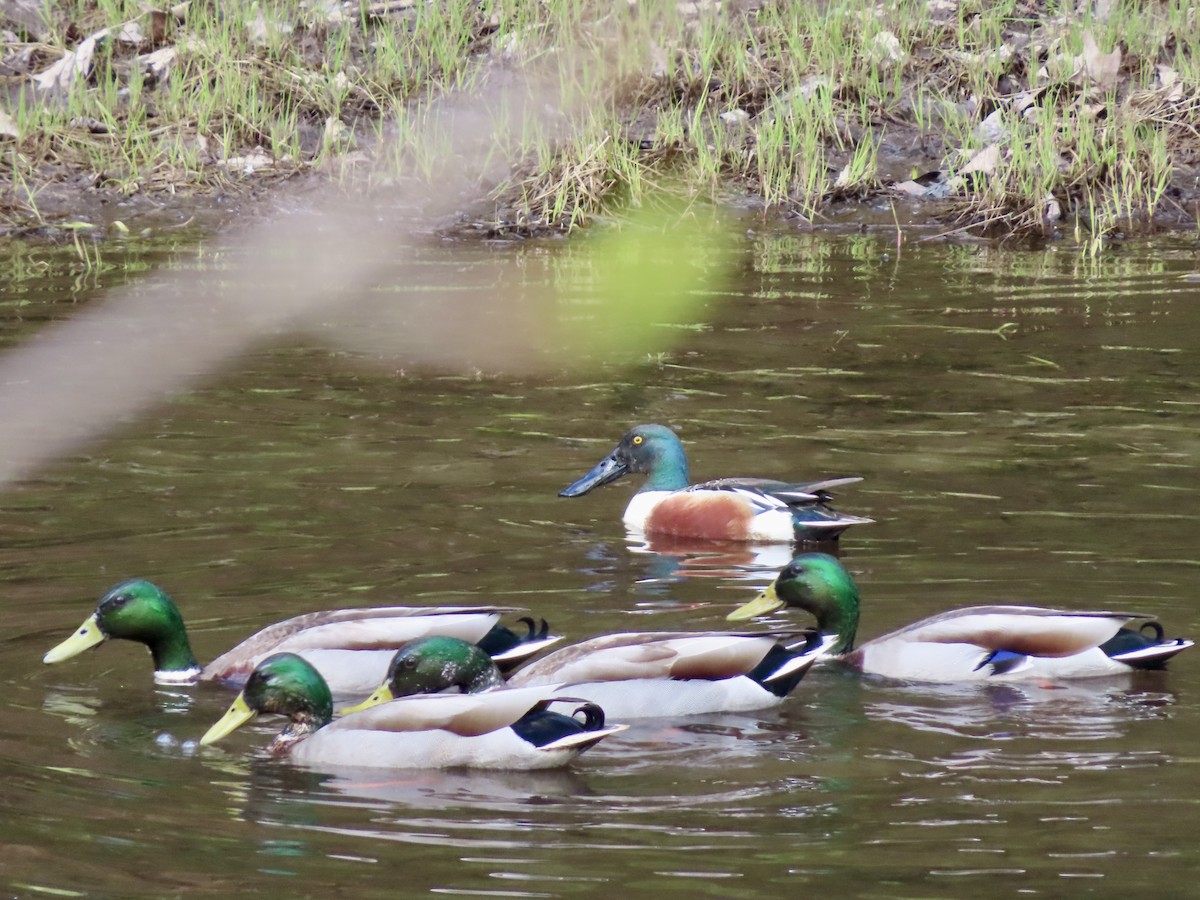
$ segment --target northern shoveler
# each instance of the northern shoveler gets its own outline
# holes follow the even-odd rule
[[[491,692],[483,694],[423,696],[397,700],[357,712],[332,722],[333,708],[331,691],[317,670],[297,654],[279,653],[260,661],[224,717],[212,726],[199,742],[204,746],[219,740],[262,712],[288,716],[289,723],[271,744],[270,753],[300,763],[321,766],[359,766],[401,768],[435,768],[458,767],[520,769],[543,769],[565,765],[581,752],[627,726],[604,724],[604,713],[596,704],[584,703],[574,710],[583,720],[549,710],[550,704],[569,702],[555,695],[561,685]]]
[[[1139,630],[1125,627],[1128,622],[1152,618],[1140,613],[1105,611],[1079,611],[1018,606],[983,606],[955,609],[923,620],[854,648],[861,601],[854,580],[838,560],[826,554],[812,553],[797,556],[759,596],[727,617],[738,622],[785,607],[801,608],[815,615],[820,633],[837,637],[831,650],[842,663],[866,673],[902,680],[941,682],[1079,678],[1127,673],[1135,669],[1162,668],[1167,659],[1194,644],[1189,640],[1165,640],[1160,624],[1150,620]]]
[[[857,476],[794,484],[762,478],[725,478],[688,486],[688,463],[680,440],[672,430],[659,424],[638,425],[625,434],[615,449],[584,476],[558,493],[563,497],[577,497],[632,472],[646,474],[648,479],[630,501],[623,516],[627,528],[643,534],[666,534],[720,540],[776,542],[831,542],[852,525],[870,523],[871,519],[840,514],[827,505],[832,488],[862,480]]]
[[[131,579],[115,586],[101,598],[94,612],[76,632],[46,653],[42,661],[51,665],[71,658],[113,637],[141,642],[151,650],[156,682],[182,684],[206,681],[227,682],[235,686],[243,684],[257,663],[274,652],[294,651],[310,659],[336,693],[365,693],[379,685],[396,650],[410,640],[430,634],[445,634],[480,643],[507,671],[561,639],[550,635],[544,621],[539,629],[527,618],[529,633],[524,636],[499,624],[501,614],[521,611],[503,607],[386,607],[339,609],[308,613],[268,626],[202,668],[192,651],[182,616],[172,599],[159,587],[144,579]]]
[[[664,717],[768,708],[783,701],[827,647],[814,631],[759,634],[731,633],[622,633],[599,637],[564,648],[513,673],[506,682],[491,660],[475,646],[457,639],[436,637],[419,640],[398,651],[384,683],[363,703],[345,711],[352,712],[398,697],[452,690],[473,693],[499,687],[510,689],[567,682],[566,693],[597,704],[616,718]]]

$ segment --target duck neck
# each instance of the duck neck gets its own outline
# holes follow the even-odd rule
[[[296,745],[328,723],[329,719],[316,713],[305,712],[294,714],[289,723],[273,740],[267,749],[272,756],[284,756]]]
[[[824,635],[836,635],[838,640],[832,649],[833,653],[842,654],[853,651],[860,614],[859,594],[853,584],[841,584],[806,593],[799,601],[793,600],[788,604],[804,608],[816,617],[818,630]]]
[[[687,487],[689,483],[689,468],[682,446],[674,443],[661,449],[649,470],[648,477],[639,492],[650,491],[674,491]]]
[[[504,680],[497,667],[492,663],[485,667],[480,667],[463,681],[461,688],[464,693],[479,693],[494,688],[503,686]]]
[[[173,628],[159,635],[144,639],[152,655],[155,672],[160,674],[184,676],[191,673],[198,674],[201,667],[193,652],[181,621],[177,628]]]

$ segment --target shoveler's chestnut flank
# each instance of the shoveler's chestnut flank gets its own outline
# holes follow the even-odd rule
[[[871,519],[840,514],[830,507],[828,489],[862,480],[855,476],[803,483],[792,483],[760,478],[725,478],[688,486],[689,470],[682,444],[672,430],[660,424],[638,425],[625,434],[615,449],[584,476],[558,493],[564,497],[579,496],[632,472],[649,476],[627,506],[623,519],[628,529],[645,534],[662,534],[720,540],[780,542],[831,542],[852,525],[870,523]]]

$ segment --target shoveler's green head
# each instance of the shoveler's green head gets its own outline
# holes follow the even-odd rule
[[[325,725],[332,719],[333,709],[331,692],[323,677],[310,663],[294,653],[277,653],[261,661],[251,674],[244,688],[225,715],[207,731],[200,741],[202,745],[210,744],[224,737],[259,714],[267,713],[287,716],[290,721],[282,736],[284,740],[293,741]]]
[[[100,600],[94,613],[72,635],[45,654],[42,662],[52,664],[71,658],[110,638],[133,640],[147,645],[152,654],[156,671],[160,673],[188,673],[199,670],[199,665],[190,647],[182,617],[171,598],[156,585],[144,579],[132,579],[114,586]]]
[[[568,497],[579,496],[630,473],[642,473],[649,476],[641,491],[676,490],[687,487],[689,477],[687,460],[680,440],[670,428],[656,423],[636,426],[625,434],[616,448],[583,477],[559,492],[559,496]]]
[[[841,653],[852,650],[860,614],[860,597],[854,578],[835,557],[822,553],[804,553],[796,556],[779,574],[773,584],[748,603],[731,613],[727,618],[734,621],[742,621],[772,612],[785,606],[807,610],[816,617],[819,631],[823,634],[837,634],[841,640],[831,650]]]
[[[384,683],[361,704],[342,710],[343,714],[359,711],[392,699],[419,694],[437,693],[454,689],[464,693],[475,693],[504,684],[502,675],[490,656],[478,646],[458,638],[446,636],[429,636],[408,642],[393,657]]]

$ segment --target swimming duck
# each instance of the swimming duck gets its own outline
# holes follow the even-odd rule
[[[429,634],[447,634],[478,642],[507,670],[560,639],[549,634],[544,620],[538,628],[531,619],[524,619],[530,632],[522,636],[497,623],[502,613],[515,611],[500,607],[386,607],[339,609],[304,614],[268,626],[202,668],[193,653],[181,614],[172,599],[160,588],[146,579],[132,579],[116,585],[101,598],[94,612],[75,633],[46,653],[42,661],[50,665],[71,658],[113,637],[138,641],[148,646],[154,663],[156,683],[188,684],[200,681],[218,681],[241,685],[260,660],[273,653],[288,650],[302,654],[319,668],[335,693],[365,693],[377,687],[398,647],[415,638]]]
[[[759,478],[725,478],[689,486],[688,463],[680,440],[671,429],[659,424],[644,424],[627,431],[615,449],[584,476],[558,493],[563,497],[577,497],[630,473],[644,473],[648,478],[627,506],[623,519],[628,529],[641,534],[666,534],[720,540],[776,542],[831,542],[852,525],[870,523],[871,519],[840,514],[827,505],[830,489],[862,480],[857,476],[802,483],[791,483]]]
[[[226,736],[262,712],[288,716],[289,724],[272,742],[268,752],[304,764],[406,768],[472,767],[477,768],[539,769],[561,766],[606,737],[627,728],[623,725],[605,726],[603,710],[587,702],[575,710],[583,720],[548,710],[547,706],[565,699],[554,696],[560,685],[469,695],[445,695],[414,697],[377,705],[332,722],[333,706],[329,686],[314,667],[295,653],[276,653],[259,662],[244,687],[225,715],[199,741],[206,746]]]
[[[626,633],[601,636],[560,650],[513,673],[507,682],[508,689],[566,683],[565,692],[598,704],[616,718],[661,717],[761,709],[781,703],[823,652],[824,645],[812,631],[749,635],[738,633]],[[347,713],[398,697],[442,691],[479,692],[507,685],[495,664],[475,646],[451,637],[433,636],[416,640],[398,651],[390,666],[386,681],[364,702]]]
[[[1041,678],[1078,678],[1128,673],[1135,669],[1162,668],[1168,658],[1193,645],[1191,640],[1164,640],[1162,627],[1152,620],[1139,630],[1125,627],[1128,622],[1151,617],[1137,613],[1105,611],[1080,611],[1018,606],[976,606],[947,611],[854,647],[860,609],[859,593],[852,577],[836,558],[819,552],[797,555],[765,591],[727,617],[733,621],[745,620],[788,606],[807,610],[816,617],[819,632],[837,637],[831,650],[842,663],[861,672],[897,679],[938,682],[1011,680]]]

